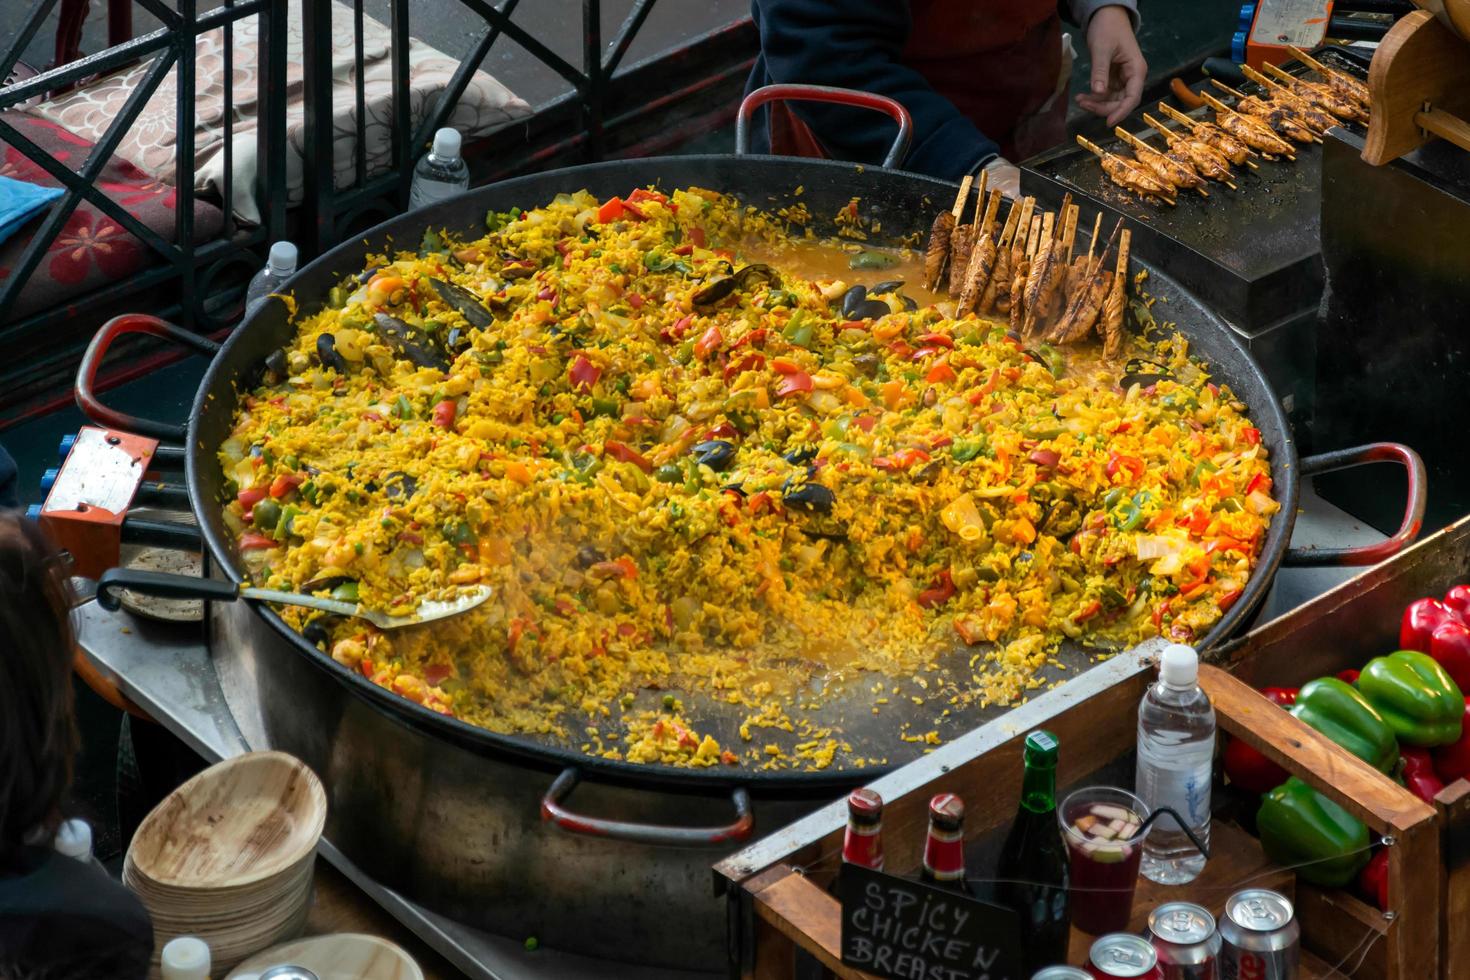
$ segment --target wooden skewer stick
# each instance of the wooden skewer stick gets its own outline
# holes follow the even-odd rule
[[[1333,70],[1304,51],[1292,45],[1287,45],[1288,49],[1297,59],[1325,76]]]
[[[1100,229],[1102,218],[1102,213],[1100,210],[1095,218],[1094,227],[1090,239],[1086,258],[1088,263],[1087,267],[1090,275],[1093,268],[1093,264],[1095,256],[1095,249],[1100,233]]]
[[[1129,255],[1131,236],[1131,231],[1123,230],[1119,244],[1119,251],[1115,275],[1122,277],[1126,277],[1129,263]],[[1126,278],[1124,280],[1126,289]]]
[[[990,235],[994,220],[997,214],[1002,196],[1001,190],[997,188],[991,190],[984,212],[983,222],[977,212],[977,223],[980,229],[979,234]]]
[[[1291,83],[1299,83],[1305,80],[1300,79],[1276,65],[1269,63],[1264,63],[1265,67],[1270,75],[1284,82]],[[1327,69],[1320,69],[1325,76]],[[1242,66],[1243,69],[1250,66]]]
[[[1037,216],[1032,219],[1031,229],[1027,240],[1026,255],[1028,259],[1033,258],[1036,252],[1042,232],[1043,220],[1041,216]]]
[[[1158,109],[1170,118],[1190,128],[1191,132],[1196,132],[1201,122],[1190,117],[1164,102],[1158,102]],[[1252,157],[1260,155],[1254,149],[1242,143],[1247,154]],[[1248,158],[1244,163],[1253,169],[1259,169],[1258,165]]]
[[[979,178],[975,195],[977,219],[984,205],[988,184],[989,172],[982,169]]]
[[[1208,93],[1201,91],[1199,94],[1206,104],[1218,112],[1249,119],[1250,117],[1238,112],[1222,103]],[[1294,162],[1296,158],[1295,154],[1289,150],[1279,152],[1279,154]],[[1276,135],[1272,130],[1272,136]],[[1266,124],[1260,123],[1263,127]],[[1266,127],[1269,132],[1270,127]],[[1278,135],[1277,139],[1281,139]]]
[[[1027,196],[1020,202],[1021,210],[1016,235],[1020,237],[1015,241],[1024,248],[1028,237],[1036,202],[1034,196]]]
[[[1012,202],[1008,215],[998,240],[998,249],[1004,249],[1009,247],[1019,223],[1019,202]]]
[[[1140,148],[1158,153],[1157,149],[1149,145],[1142,139],[1119,126],[1115,128],[1115,134],[1137,150]],[[1200,187],[1195,188],[1202,197],[1209,198],[1209,193],[1202,185]]]
[[[1065,260],[1067,264],[1071,263],[1075,240],[1076,226],[1080,211],[1080,205],[1068,205],[1063,211],[1062,234],[1061,242],[1065,250]]]
[[[1071,206],[1072,195],[1070,191],[1064,194],[1062,202],[1056,213],[1058,220],[1056,224],[1054,233],[1057,240],[1060,240],[1065,230],[1065,216]]]
[[[966,206],[973,181],[973,175],[966,174],[963,178],[952,209],[952,215],[957,225],[958,224]]]

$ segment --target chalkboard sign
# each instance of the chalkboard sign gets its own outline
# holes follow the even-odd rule
[[[897,877],[846,863],[840,873],[838,892],[842,907],[841,951],[843,963],[893,980],[1022,980],[1018,919],[1013,910],[910,879]]]

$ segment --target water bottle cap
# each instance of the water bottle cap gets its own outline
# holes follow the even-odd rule
[[[461,135],[456,129],[446,127],[436,131],[433,142],[432,151],[435,156],[443,158],[451,158],[456,159],[460,156],[461,146]]]
[[[1192,648],[1182,644],[1169,644],[1162,653],[1160,661],[1160,676],[1165,684],[1172,687],[1191,687],[1195,685],[1198,677],[1198,653]]]
[[[65,821],[59,826],[53,842],[54,849],[62,855],[79,860],[88,860],[92,857],[93,841],[92,829],[87,821],[80,819],[71,819]]]
[[[282,275],[288,275],[296,271],[298,258],[298,251],[295,245],[288,241],[278,241],[271,245],[269,253],[269,266],[272,272]]]
[[[202,939],[190,936],[182,936],[169,941],[161,951],[160,966],[170,970],[191,973],[200,977],[206,977],[211,967],[211,956],[209,947]]]

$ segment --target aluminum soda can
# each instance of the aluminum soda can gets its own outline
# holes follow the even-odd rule
[[[1165,980],[1217,980],[1217,960],[1221,945],[1213,916],[1203,907],[1188,902],[1172,902],[1158,906],[1149,916],[1148,925],[1152,942]]]
[[[1219,980],[1296,980],[1300,955],[1300,926],[1295,919],[1293,905],[1280,894],[1264,889],[1250,889],[1235,893],[1228,899],[1219,929],[1221,942]]]
[[[1138,935],[1130,933],[1110,933],[1099,938],[1091,945],[1088,968],[1092,977],[1101,980],[1163,980],[1164,975],[1159,966],[1156,952],[1149,941]]]
[[[1031,980],[1092,980],[1091,974],[1081,968],[1067,965],[1054,965],[1042,968],[1032,976]]]

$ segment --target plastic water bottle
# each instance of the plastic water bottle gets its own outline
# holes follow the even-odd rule
[[[288,241],[278,241],[271,245],[267,263],[251,280],[246,290],[245,307],[247,314],[262,300],[271,294],[278,291],[283,283],[297,270],[298,252],[296,246]]]
[[[1191,647],[1173,643],[1162,652],[1159,681],[1149,688],[1140,704],[1137,748],[1136,793],[1150,808],[1169,807],[1180,815],[1203,844],[1209,844],[1211,781],[1216,732],[1216,714],[1207,696],[1198,685],[1198,655]],[[1202,871],[1206,860],[1174,820],[1166,814],[1155,820],[1144,843],[1141,873],[1150,880],[1165,884],[1179,884],[1191,881]]]
[[[160,973],[162,980],[209,980],[211,965],[211,952],[207,943],[197,937],[181,936],[169,941],[163,948],[160,957]]]
[[[467,165],[460,156],[461,137],[457,130],[450,128],[441,128],[435,134],[431,150],[421,158],[415,168],[410,190],[409,209],[414,210],[437,202],[460,193],[468,188],[469,174]]]

